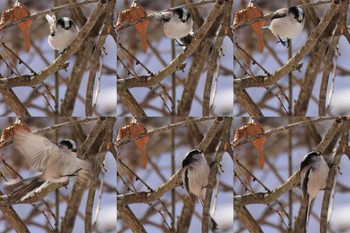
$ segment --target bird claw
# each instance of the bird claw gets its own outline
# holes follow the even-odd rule
[[[179,46],[187,46],[185,44],[181,44],[178,40],[175,39],[175,40]]]
[[[276,44],[280,43],[287,48],[289,47],[289,39],[288,39],[285,41],[283,41],[278,35],[279,41],[276,42]]]
[[[77,176],[79,171],[83,169],[81,168],[77,169],[73,174],[73,176]]]
[[[65,175],[60,176],[62,177],[66,177],[77,176],[79,171],[83,169],[82,168],[78,168],[80,169],[77,169],[74,173]]]

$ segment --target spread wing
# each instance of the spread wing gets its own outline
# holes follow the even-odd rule
[[[15,131],[14,138],[15,146],[22,154],[29,163],[32,168],[40,170],[44,170],[46,166],[47,161],[50,157],[53,152],[58,151],[58,146],[45,137],[39,135],[33,134],[24,130],[20,129]]]

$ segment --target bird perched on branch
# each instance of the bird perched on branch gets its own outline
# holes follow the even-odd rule
[[[171,39],[175,39],[178,43],[179,45],[183,46],[187,46],[191,41],[193,37],[193,21],[190,12],[184,8],[177,8],[177,9],[170,11],[166,11],[156,14],[158,19],[160,19],[163,24],[163,29],[166,36]],[[177,41],[177,40],[181,40],[182,44]]]
[[[316,197],[320,190],[324,189],[326,186],[326,182],[328,177],[329,169],[328,165],[325,161],[320,153],[315,151],[311,151],[306,155],[301,163],[300,170],[300,183],[302,191],[303,196],[306,203],[306,213],[304,225],[306,230],[309,214],[311,201]]]
[[[304,27],[305,19],[305,14],[302,8],[297,6],[295,6],[288,8],[284,8],[277,10],[271,18],[272,20],[270,24],[269,28],[273,34],[279,38],[279,41],[276,43],[280,43],[284,46],[288,47],[289,45],[288,39],[294,38],[299,35],[302,31]],[[282,38],[287,40],[284,41],[283,42]]]
[[[78,182],[85,182],[88,177],[91,167],[90,163],[78,158],[76,154],[76,145],[74,141],[70,139],[61,140],[58,145],[52,142],[44,136],[37,135],[22,129],[14,130],[14,138],[15,146],[21,153],[28,162],[32,168],[40,171],[40,173],[35,176],[25,179],[10,185],[15,187],[15,190],[9,194],[9,198],[13,201],[23,201],[28,198],[39,192],[50,183],[64,183],[68,182],[70,176],[77,176]]]
[[[71,45],[74,40],[77,36],[79,32],[79,29],[71,18],[67,17],[62,17],[57,20],[56,19],[55,15],[50,16],[47,13],[46,18],[50,26],[50,34],[48,37],[48,42],[51,47],[55,50],[63,51],[64,50]]]
[[[209,167],[202,151],[197,149],[193,149],[186,154],[182,162],[182,179],[186,189],[191,198],[195,201],[199,199],[200,203],[204,206],[204,202],[206,190],[208,183],[208,178],[210,171]],[[215,232],[218,226],[214,219],[210,215],[210,220],[209,227]]]

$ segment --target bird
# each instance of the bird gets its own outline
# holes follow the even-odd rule
[[[193,21],[190,12],[184,8],[176,8],[178,9],[167,11],[166,11],[159,13],[157,17],[160,19],[163,24],[163,29],[166,36],[171,39],[175,39],[180,45],[188,45],[191,40],[193,37]],[[181,44],[176,40],[179,40],[187,44]]]
[[[306,204],[305,223],[304,221],[305,230],[306,232],[306,227],[308,220],[311,201],[315,198],[320,191],[326,187],[326,183],[329,172],[329,167],[320,152],[314,151],[307,153],[301,163],[299,171],[300,171],[300,183],[304,200]]]
[[[57,20],[55,15],[50,16],[47,13],[46,18],[50,27],[50,33],[48,37],[48,42],[49,44],[54,50],[63,51],[70,46],[79,33],[79,29],[71,18],[67,17],[62,17]]]
[[[17,149],[24,157],[33,169],[35,169],[40,172],[36,175],[11,185],[16,189],[8,195],[11,200],[15,201],[23,201],[51,183],[65,183],[69,181],[69,177],[73,176],[77,176],[77,181],[85,183],[89,175],[91,168],[91,164],[88,162],[78,158],[76,154],[76,143],[70,139],[65,139],[56,144],[43,136],[32,133],[23,129],[18,129],[14,131],[14,142]]]
[[[193,149],[188,152],[185,156],[182,162],[182,179],[185,186],[186,190],[193,201],[199,200],[203,207],[205,198],[206,188],[208,184],[208,178],[210,171],[209,167],[202,151],[198,149]],[[214,232],[218,227],[218,225],[210,215],[210,222],[209,226]]]
[[[274,35],[280,39],[276,43],[280,43],[284,46],[288,47],[289,45],[288,39],[294,38],[299,35],[302,31],[304,27],[305,21],[305,15],[304,10],[298,6],[294,6],[289,8],[284,8],[277,10],[271,18],[272,20],[270,24],[269,28]],[[282,38],[286,39],[284,42]]]

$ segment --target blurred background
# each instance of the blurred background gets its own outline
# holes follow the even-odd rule
[[[175,57],[179,55],[184,49],[166,36],[163,31],[163,26],[158,19],[151,19],[147,28],[147,38],[148,48],[145,53],[142,48],[140,36],[135,27],[128,27],[118,32],[118,40],[125,49],[138,59],[138,62],[126,53],[123,48],[118,47],[118,56],[119,58],[117,72],[120,79],[125,79],[133,76],[132,72],[138,75],[149,75],[147,71],[138,63],[141,63],[154,74],[170,64],[172,60],[172,49],[174,49]],[[219,116],[231,116],[233,108],[233,81],[232,77],[233,51],[232,41],[227,37],[225,37],[221,46],[221,53],[217,59],[210,94],[210,115]],[[176,82],[176,96],[175,103],[177,107],[182,97],[185,85],[188,78],[191,67],[196,71],[195,74],[199,73],[198,79],[198,84],[194,86],[195,95],[189,114],[191,116],[202,116],[202,108],[204,87],[207,79],[208,66],[209,60],[212,55],[212,50],[208,52],[203,52],[198,60],[194,59],[195,53],[187,58],[184,62],[187,66],[182,70],[175,72]],[[171,113],[173,90],[172,77],[168,76],[160,82],[161,85],[157,85],[150,88],[130,88],[129,90],[148,116],[169,116]],[[164,11],[170,8],[172,2],[174,7],[193,2],[191,1],[158,1],[142,0],[138,1],[146,12]],[[200,26],[207,17],[213,8],[214,3],[187,7],[190,11],[194,20],[194,33],[198,30]],[[117,112],[118,116],[130,116],[129,111],[119,98]],[[129,0],[116,2],[118,11],[130,8],[133,1]],[[214,44],[215,37],[210,37],[209,43]],[[219,32],[220,27],[217,27],[214,34]],[[233,10],[230,19],[231,23],[233,19]],[[192,15],[195,11],[196,17]],[[203,43],[199,47],[204,47]],[[197,52],[202,48],[197,48]]]
[[[92,211],[92,224],[94,224],[94,232],[106,233],[111,232],[116,232],[116,201],[115,197],[116,179],[116,162],[113,156],[110,152],[104,152],[105,155],[104,166],[99,175],[97,185]],[[54,232],[55,224],[55,220],[53,214],[57,213],[56,205],[59,209],[59,225],[66,213],[67,205],[67,201],[72,193],[72,189],[75,181],[72,177],[66,188],[64,187],[59,188],[59,203],[57,206],[55,192],[52,192],[45,197],[44,201],[40,201],[34,204],[16,204],[12,206],[31,232]],[[13,143],[0,149],[1,162],[0,167],[1,176],[0,183],[0,189],[3,194],[9,194],[5,183],[19,177],[9,168],[9,166],[23,177],[27,178],[35,175],[39,172],[30,168],[25,160],[21,155],[14,147]],[[68,138],[75,140],[78,148],[82,145],[82,135],[68,126],[60,127],[55,131],[46,128],[61,123],[71,122],[69,118],[60,118],[55,122],[54,118],[37,118],[26,119],[25,122],[30,128],[32,132],[39,132],[45,129],[45,133],[39,133],[44,136],[55,142],[56,133],[58,136],[57,141]],[[74,224],[73,232],[84,232],[85,213],[87,204],[87,197],[89,186],[88,184],[85,188],[84,194],[79,205],[79,211]],[[0,216],[0,232],[15,232],[12,225],[6,221],[1,211]],[[78,123],[82,130],[86,137],[96,123],[96,119],[82,123]],[[15,118],[0,118],[0,130],[13,125]],[[91,157],[96,158],[96,154]]]
[[[282,78],[275,84],[265,88],[255,87],[245,89],[262,112],[264,116],[287,116],[289,98],[294,107],[299,96],[308,67],[316,73],[316,77],[312,79],[316,82],[308,87],[312,89],[312,94],[307,107],[306,116],[318,116],[320,88],[323,73],[324,73],[329,62],[324,63],[325,54],[312,60],[311,54],[320,48],[315,48],[311,53],[307,55],[298,63],[302,65],[300,72],[297,70],[292,72],[292,96],[289,92],[289,82],[288,75]],[[276,44],[278,40],[269,29],[263,30],[263,36],[265,44],[265,49],[261,54],[258,50],[257,36],[251,27],[245,27],[234,34],[234,40],[248,54],[255,59],[256,63],[251,60],[243,51],[234,46],[234,55],[236,59],[233,66],[235,77],[238,79],[251,76],[245,72],[251,73],[255,76],[261,75],[265,75],[264,71],[255,64],[258,63],[271,74],[284,65],[289,60],[288,53],[288,48],[284,47],[280,43]],[[330,71],[327,85],[326,106],[327,108],[326,115],[334,116],[341,115],[349,115],[350,111],[350,104],[344,99],[348,99],[350,82],[350,72],[348,64],[349,58],[349,39],[344,36],[340,36],[335,55],[331,60],[332,65]],[[290,47],[292,56],[304,46],[311,33],[322,19],[324,15],[329,8],[330,4],[323,4],[304,9],[306,16],[304,30],[300,35],[292,39]],[[255,3],[260,7],[264,14],[272,13],[281,8],[302,4],[320,2],[316,0],[300,0],[279,1],[256,0]],[[234,113],[235,116],[249,116],[246,111],[237,100],[235,100]],[[234,1],[234,7],[233,12],[246,8],[249,1]],[[321,61],[319,66],[314,65],[317,61]],[[268,19],[265,24],[267,26],[271,23]],[[350,20],[348,13],[346,23]],[[333,36],[327,39],[333,40]],[[245,69],[242,69],[242,64]]]
[[[143,183],[144,182],[154,190],[169,180],[172,175],[171,170],[171,153],[174,152],[175,158],[175,172],[181,169],[183,158],[188,151],[197,147],[199,143],[194,134],[189,128],[189,124],[174,128],[174,139],[170,130],[163,130],[149,137],[147,147],[148,165],[144,169],[141,163],[141,155],[139,150],[135,148],[135,142],[130,142],[118,147],[118,155],[121,160],[128,168],[128,170],[119,163],[118,166],[117,189],[120,195],[134,192],[149,191]],[[233,165],[232,158],[226,153],[224,153],[221,164],[224,172],[218,174],[217,178],[219,183],[217,196],[213,195],[217,192],[214,188],[211,205],[216,204],[215,212],[212,216],[219,225],[219,232],[232,232],[233,208],[232,177]],[[128,205],[147,232],[169,232],[169,226],[171,226],[171,217],[166,213],[172,213],[172,197],[171,192],[168,192],[159,199],[164,203],[162,204],[159,200],[151,203],[137,203]],[[147,130],[156,130],[171,123],[171,118],[162,117],[164,118],[141,118],[139,122],[143,124]],[[176,222],[179,218],[183,207],[184,198],[187,194],[184,187],[178,186],[175,190],[175,216]],[[201,226],[202,206],[198,202],[195,207],[195,212],[192,217],[189,232],[201,232]],[[117,225],[118,233],[132,232],[129,225],[123,219],[118,212],[118,220]],[[214,120],[205,120],[197,123],[199,131],[197,133],[205,135],[210,126],[213,124]],[[117,124],[119,128],[132,122],[132,118],[118,118]],[[215,154],[216,143],[204,153],[213,158]],[[139,178],[127,171],[131,169]],[[172,139],[175,143],[173,148],[171,145]],[[182,120],[177,118],[175,122],[181,122]],[[195,119],[187,119],[190,122]]]
[[[31,47],[29,51],[25,51],[23,33],[17,25],[12,26],[0,31],[0,36],[1,40],[0,51],[2,59],[0,63],[0,70],[1,78],[5,80],[11,77],[21,75],[33,75],[19,60],[12,52],[22,59],[31,69],[38,73],[52,63],[58,55],[48,44],[47,39],[49,32],[49,25],[44,15],[33,19],[30,29]],[[81,61],[77,62],[76,58],[81,48],[65,62],[69,64],[66,70],[62,69],[48,77],[42,84],[32,87],[15,87],[13,90],[32,116],[53,116],[56,107],[55,98],[58,102],[58,108],[59,110],[67,90],[68,81],[72,76],[73,67]],[[111,36],[107,36],[102,55],[99,60],[99,64],[95,78],[95,85],[93,91],[93,103],[94,109],[91,115],[115,115],[116,113],[116,45]],[[73,101],[74,107],[72,114],[74,116],[85,116],[85,109],[88,80],[92,65],[92,56],[85,56],[88,62],[81,77],[78,75],[72,78],[81,79],[81,82],[77,89],[78,95]],[[86,20],[96,7],[96,3],[90,3],[88,4],[80,5],[79,13],[72,14],[72,10],[77,8],[68,7],[57,11],[49,12],[50,15],[55,14],[57,19],[64,16],[71,17],[78,27],[82,28]],[[51,1],[35,1],[25,0],[21,3],[26,6],[30,13],[33,14],[59,6],[76,2],[59,0]],[[15,116],[14,112],[6,103],[1,94],[0,99],[0,116]],[[0,1],[0,12],[3,12],[14,7],[16,0]],[[96,36],[92,43],[97,43],[98,36]],[[4,48],[6,45],[10,50]],[[58,92],[55,89],[57,86]]]
[[[333,123],[333,120],[324,120],[313,125],[316,130],[313,134],[306,125],[298,127],[292,129],[290,139],[288,135],[288,130],[284,130],[268,135],[264,147],[265,165],[261,170],[258,161],[258,153],[252,143],[247,143],[235,148],[235,157],[240,164],[235,163],[235,168],[234,189],[235,195],[248,194],[255,192],[266,192],[266,190],[259,182],[266,186],[270,190],[274,190],[289,179],[289,166],[292,166],[292,175],[300,168],[301,162],[306,154],[314,149],[318,145],[315,142],[315,135],[318,134],[323,138]],[[348,214],[350,203],[350,196],[349,198],[350,187],[348,180],[350,169],[350,160],[343,154],[339,168],[339,172],[336,177],[336,186],[334,200],[334,206],[329,227],[327,232],[350,232],[350,225],[348,219]],[[289,221],[286,215],[291,213],[289,207],[290,202],[288,193],[285,193],[275,201],[268,204],[251,204],[246,206],[260,226],[263,232],[275,233],[288,232],[287,228]],[[320,232],[319,219],[323,197],[323,191],[321,191],[314,200],[308,226],[308,232]],[[264,129],[264,131],[274,130],[288,125],[288,118],[276,118],[258,118],[257,120]],[[292,201],[292,213],[293,225],[299,213],[302,193],[299,187],[292,189],[293,196]],[[248,232],[245,225],[235,215],[234,224],[234,232]],[[234,130],[249,122],[249,118],[235,118],[234,125]],[[306,120],[302,118],[293,118],[291,123],[302,122]],[[288,151],[291,151],[292,155],[291,163],[288,162]],[[332,155],[326,153],[326,158]],[[289,140],[291,140],[291,147],[289,147]],[[246,173],[250,170],[251,174]]]

